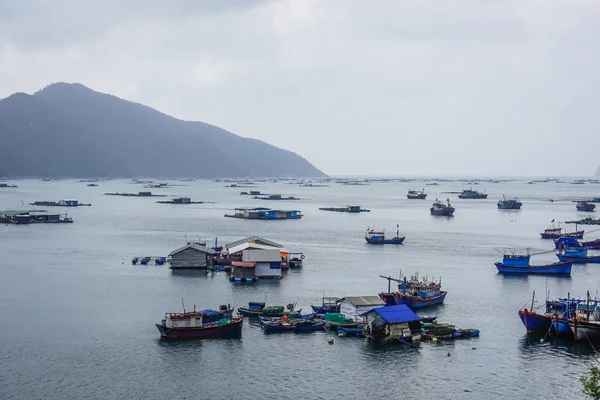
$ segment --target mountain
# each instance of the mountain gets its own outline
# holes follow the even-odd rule
[[[275,147],[259,140],[241,137],[222,129],[202,122],[182,121],[140,104],[127,101],[111,95],[96,92],[80,84],[54,83],[32,95],[16,93],[0,101],[0,176],[95,177],[167,177],[171,176],[216,177],[313,177],[324,176],[323,172],[295,153]]]

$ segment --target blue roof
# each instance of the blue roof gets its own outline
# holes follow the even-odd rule
[[[404,323],[414,321],[420,321],[419,317],[406,305],[396,305],[394,306],[379,307],[371,310],[379,315],[383,319],[388,323]]]

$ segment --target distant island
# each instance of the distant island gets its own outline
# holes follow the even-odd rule
[[[0,101],[0,130],[2,144],[0,148],[0,176],[11,177],[262,177],[320,177],[326,175],[296,153],[273,146],[259,140],[241,137],[215,126],[200,122],[179,120],[146,106],[94,91],[80,84],[54,83],[32,95],[16,93]]]

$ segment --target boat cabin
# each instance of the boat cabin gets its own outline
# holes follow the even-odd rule
[[[187,197],[179,197],[181,198],[176,198],[171,201],[175,204],[191,204],[191,198]]]
[[[522,267],[528,267],[530,260],[530,255],[526,255],[504,254],[503,259],[503,263],[505,266]]]

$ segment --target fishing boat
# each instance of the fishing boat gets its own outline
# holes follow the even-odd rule
[[[600,263],[600,255],[587,255],[587,248],[567,248],[559,251],[557,254],[558,259],[563,262],[570,261],[575,264],[596,263]]]
[[[308,314],[302,314],[298,312],[285,313],[282,317],[275,317],[259,316],[259,320],[262,322],[275,322],[281,320],[301,319],[304,320],[314,320],[318,314],[315,312]]]
[[[424,189],[420,191],[411,189],[411,190],[408,191],[407,198],[410,199],[426,199],[427,195],[424,190]]]
[[[194,311],[190,312],[183,311],[183,313],[166,313],[164,318],[160,324],[156,324],[162,338],[171,339],[195,339],[218,338],[237,338],[241,337],[243,322],[243,316],[232,317],[230,311],[227,317],[222,318],[217,321],[207,322],[205,314],[200,311],[196,311],[194,306]]]
[[[517,209],[517,210],[521,208],[522,204],[518,199],[519,198],[510,199],[506,199],[503,195],[502,199],[498,201],[497,205],[498,209]]]
[[[572,237],[561,237],[561,238],[554,240],[555,246],[556,249],[577,247],[581,247],[589,249],[600,249],[600,239],[593,240],[589,241],[581,241],[576,238]]]
[[[282,317],[286,312],[287,307],[288,312],[293,312],[295,308],[296,304],[294,303],[289,304],[285,307],[283,306],[266,306],[266,302],[249,302],[249,307],[238,307],[237,310],[238,314],[245,316],[252,317],[266,316],[269,317]]]
[[[340,308],[339,299],[338,297],[328,297],[322,296],[322,303],[320,306],[310,305],[314,312],[318,314],[339,313]]]
[[[589,201],[576,201],[576,207],[577,211],[590,212],[594,212],[596,207],[595,204]]]
[[[297,319],[299,320],[290,320],[286,321],[282,320],[278,321],[261,322],[261,328],[264,332],[269,333],[279,333],[286,332],[305,333],[312,332],[320,330],[323,330],[325,323],[324,321],[316,321]]]
[[[436,216],[445,216],[449,217],[453,216],[453,214],[455,210],[455,208],[451,206],[449,199],[447,199],[447,204],[445,204],[437,199],[436,199],[432,206],[430,210],[431,215]]]
[[[563,237],[573,237],[579,239],[583,239],[584,231],[578,231],[576,226],[576,231],[572,232],[563,232],[563,228],[560,226],[560,222],[557,227],[552,220],[552,226],[544,230],[544,232],[540,233],[542,239],[557,239]]]
[[[591,299],[588,291],[585,301],[581,302],[577,305],[577,309],[575,317],[568,320],[569,327],[573,333],[575,340],[579,340],[591,342],[598,342],[600,339],[600,305],[598,299]]]
[[[531,274],[554,275],[570,275],[572,266],[572,261],[559,262],[542,265],[531,265],[529,252],[525,255],[514,254],[514,250],[511,254],[505,250],[503,254],[503,262],[496,262],[495,265],[499,273],[504,274]]]
[[[385,239],[385,229],[381,231],[377,231],[373,229],[368,228],[365,237],[366,242],[369,244],[381,245],[386,244],[392,244],[399,245],[404,243],[405,237],[399,237],[399,224],[397,224],[397,229],[396,236],[390,239]]]
[[[406,276],[400,275],[399,279],[380,275],[381,278],[388,280],[388,293],[379,293],[379,297],[388,305],[397,305],[404,304],[413,309],[436,305],[443,303],[448,292],[441,290],[441,278],[438,283],[433,280],[429,281],[426,277],[424,280],[419,280],[419,273],[414,273],[409,281]],[[398,283],[398,292],[391,293],[391,281]]]
[[[467,190],[463,190],[458,196],[459,199],[487,199],[488,195],[489,194],[479,192],[475,190],[469,189]]]
[[[305,257],[303,253],[289,253],[289,255],[288,264],[289,268],[301,268],[303,265],[303,261]]]

